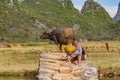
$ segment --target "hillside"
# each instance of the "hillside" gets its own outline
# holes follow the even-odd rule
[[[112,36],[117,40],[120,40],[120,20],[116,21],[115,21],[113,25],[113,29],[114,29],[116,35]]]
[[[79,37],[82,38],[86,38],[89,40],[103,40],[110,39],[108,40],[117,39],[111,36],[117,35],[112,27],[113,23],[110,17],[106,11],[97,3],[91,0],[87,0],[87,1],[83,7],[82,12],[80,12],[76,9],[74,8],[72,3],[71,0],[28,0],[1,0],[0,3],[0,42],[4,41],[11,42],[21,42],[36,41],[40,41],[39,36],[43,31],[56,27],[72,27],[77,28]],[[90,8],[84,8],[87,4]],[[89,3],[89,2],[93,4],[91,6]],[[100,9],[97,8],[101,7],[100,8]]]
[[[81,11],[83,15],[87,16],[89,18],[88,23],[92,24],[90,25],[92,26],[88,26],[86,27],[91,28],[91,31],[89,32],[88,33],[89,29],[87,32],[88,35],[92,37],[92,39],[99,39],[97,40],[102,39],[104,39],[102,40],[109,38],[107,39],[111,39],[111,36],[115,35],[114,34],[114,30],[113,32],[112,25],[113,23],[111,18],[108,13],[107,13],[103,7],[96,2],[95,2],[92,0],[87,0],[84,5]]]

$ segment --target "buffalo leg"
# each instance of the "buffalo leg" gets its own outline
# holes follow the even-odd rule
[[[60,50],[62,53],[62,44],[60,44]]]
[[[62,45],[61,43],[59,47],[57,40],[56,42],[55,40],[55,43],[60,51],[61,53],[62,51]]]
[[[61,50],[58,44],[58,41],[55,35],[53,35],[54,37],[54,41],[58,48],[59,48],[59,49],[61,53]]]
[[[57,45],[57,46],[60,52],[61,52],[61,49],[57,42],[54,43]]]

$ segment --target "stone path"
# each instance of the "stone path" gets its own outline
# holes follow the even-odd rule
[[[40,56],[39,70],[38,68],[39,74],[37,76],[38,80],[98,80],[98,77],[97,70],[95,67],[89,66],[91,65],[87,62],[89,61],[83,61],[81,62],[81,66],[78,66],[76,63],[78,62],[75,62],[71,64],[66,64],[66,54],[64,53],[42,53]]]

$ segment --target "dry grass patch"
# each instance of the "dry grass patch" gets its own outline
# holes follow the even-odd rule
[[[41,52],[58,52],[59,50],[57,46],[55,45],[51,45],[46,42],[42,43],[42,42],[38,43],[14,43],[12,44],[13,46],[9,48],[8,47],[0,48],[0,75],[29,75],[28,73],[32,74],[33,75],[37,72],[39,61],[39,56]],[[105,47],[105,43],[103,42],[80,42],[80,43],[85,49],[87,53],[89,62],[94,66],[98,67],[101,71],[107,71],[111,70],[116,71],[120,69],[120,50],[119,52],[120,46],[120,42],[118,41],[109,41],[110,51],[107,51]],[[18,46],[19,47],[16,46],[20,44],[20,47]],[[63,46],[63,50],[64,48],[66,46]]]

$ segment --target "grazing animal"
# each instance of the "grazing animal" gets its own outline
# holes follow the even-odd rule
[[[66,45],[73,42],[76,38],[76,30],[75,30],[71,28],[56,28],[58,29],[53,29],[53,30],[49,32],[50,31],[45,31],[44,34],[43,32],[41,36],[40,34],[40,38],[43,39],[48,39],[54,41],[57,46],[58,44],[61,52],[62,50],[62,45]]]

